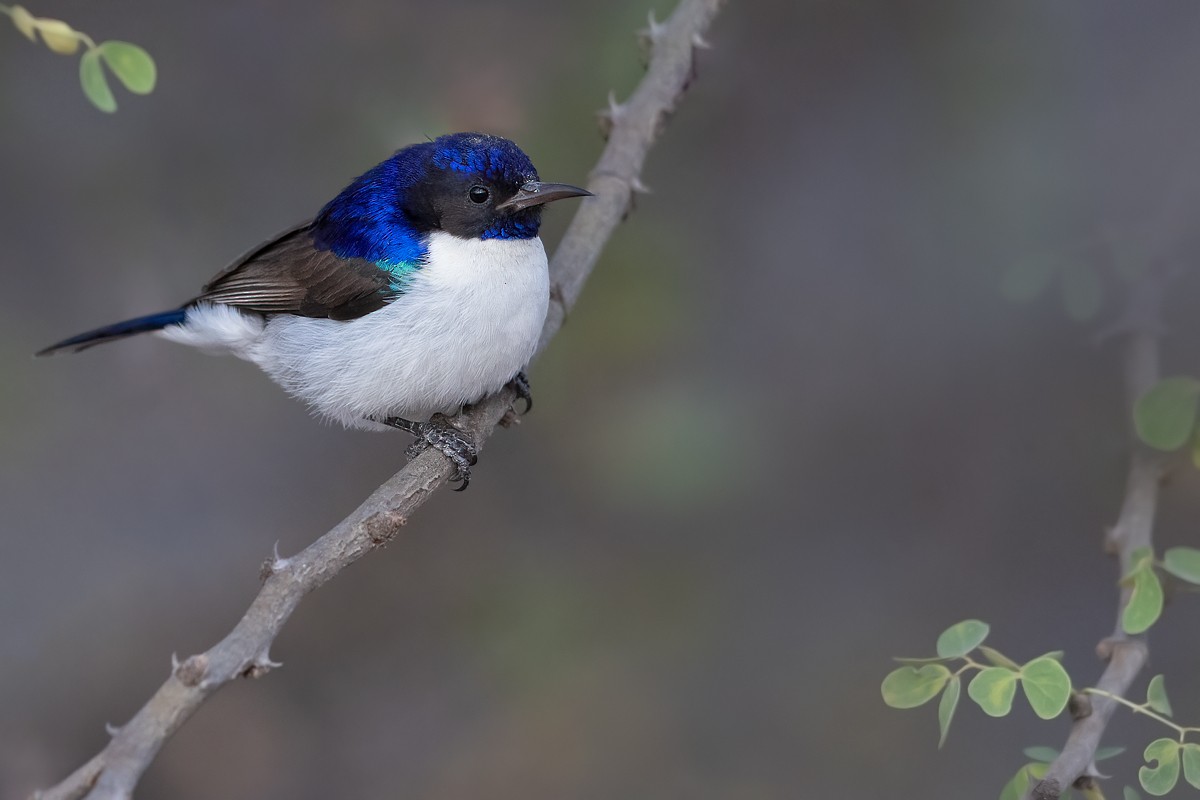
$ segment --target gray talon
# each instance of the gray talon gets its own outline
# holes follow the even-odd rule
[[[518,398],[525,401],[526,407],[523,414],[528,414],[532,407],[531,387],[526,373],[522,370],[511,380],[509,385],[513,388],[516,393]]]
[[[428,422],[415,422],[399,417],[390,417],[378,421],[383,424],[403,430],[417,437],[416,441],[406,449],[406,456],[411,460],[432,447],[436,448],[452,462],[456,469],[456,475],[451,478],[451,482],[462,482],[454,491],[464,491],[470,483],[470,467],[476,464],[478,459],[478,449],[467,435],[452,425],[450,421],[445,415],[439,413],[433,415]]]

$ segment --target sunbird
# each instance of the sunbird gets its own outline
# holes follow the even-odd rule
[[[314,216],[246,253],[214,277],[197,296],[177,308],[112,324],[68,338],[37,353],[73,352],[147,332],[212,352],[230,353],[254,363],[292,395],[308,403],[318,415],[354,428],[403,430],[417,437],[409,455],[434,446],[453,462],[460,491],[468,485],[477,454],[475,445],[450,422],[452,414],[511,383],[529,408],[532,403],[524,371],[535,350],[547,313],[550,294],[547,257],[538,232],[545,203],[592,193],[573,185],[542,182],[526,153],[506,138],[476,133],[454,133],[403,148],[357,178]]]

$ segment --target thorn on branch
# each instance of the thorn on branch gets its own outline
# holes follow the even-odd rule
[[[260,582],[265,581],[274,574],[279,573],[291,565],[291,559],[282,557],[279,552],[279,543],[277,539],[273,546],[272,556],[265,560],[260,569],[259,576]]]
[[[610,90],[608,96],[608,117],[614,122],[619,121],[625,114],[625,107],[617,101],[613,90]]]
[[[606,109],[597,112],[597,118],[598,124],[602,137],[607,141],[611,134],[613,128],[622,118],[626,112],[626,107],[616,101],[614,90],[610,90],[608,96],[608,105]]]
[[[265,675],[273,669],[281,667],[283,663],[274,661],[265,653],[246,663],[238,673],[239,677],[256,679]]]
[[[1119,552],[1119,529],[1116,525],[1106,526],[1103,542],[1103,552],[1107,555],[1117,555]]]
[[[106,722],[104,727],[107,734],[110,738],[116,736],[120,732],[121,728],[120,726],[117,726],[110,723]]]
[[[203,681],[207,674],[208,666],[208,657],[204,654],[193,655],[181,663],[173,653],[172,658],[173,673],[180,682],[189,687],[196,687]]]
[[[652,39],[656,40],[660,38],[665,28],[663,24],[657,22],[654,10],[651,8],[648,12],[647,18],[648,20],[648,26],[646,30],[648,34]]]
[[[638,31],[637,35],[642,65],[645,69],[649,65],[655,46],[664,34],[665,26],[657,21],[653,9],[648,12],[648,23],[647,27]]]
[[[651,190],[647,185],[642,182],[639,176],[635,175],[628,182],[629,193],[628,204],[623,219],[636,210],[637,202],[637,195],[642,194],[650,194]]]

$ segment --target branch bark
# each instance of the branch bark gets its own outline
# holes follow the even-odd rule
[[[1133,286],[1123,324],[1122,361],[1126,408],[1131,410],[1136,400],[1159,380],[1159,342],[1164,291],[1170,276],[1165,269],[1151,272]],[[1117,556],[1120,576],[1130,569],[1132,553],[1140,547],[1152,547],[1152,536],[1163,464],[1160,457],[1142,446],[1133,432],[1131,459],[1122,506],[1117,520],[1105,537],[1105,549]],[[1030,790],[1032,800],[1058,800],[1065,788],[1100,776],[1093,760],[1117,702],[1099,695],[1076,696],[1071,708],[1075,719],[1064,747],[1043,778]],[[1146,634],[1130,635],[1123,631],[1122,614],[1133,588],[1126,585],[1120,589],[1114,633],[1097,645],[1097,654],[1108,663],[1095,687],[1106,692],[1124,697],[1149,657]]]
[[[411,514],[454,473],[452,465],[438,451],[427,450],[372,493],[352,514],[291,559],[276,556],[264,563],[263,586],[233,630],[210,650],[173,663],[171,675],[129,722],[117,730],[103,750],[56,786],[33,794],[34,800],[121,800],[131,797],[136,784],[166,741],[212,693],[237,677],[259,677],[275,666],[268,649],[302,598],[357,560],[396,536]],[[648,151],[695,74],[695,50],[705,46],[703,37],[723,0],[682,0],[670,18],[659,24],[652,16],[643,36],[651,55],[646,74],[626,104],[611,102],[604,118],[609,140],[587,184],[595,196],[579,209],[550,263],[552,301],[539,346],[539,353],[557,333],[612,232],[630,210],[634,191],[644,190],[639,178]],[[480,447],[510,410],[516,395],[508,388],[476,404],[456,422]]]

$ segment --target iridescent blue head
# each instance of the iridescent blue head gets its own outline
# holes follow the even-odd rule
[[[382,264],[417,263],[426,256],[429,234],[440,230],[463,239],[528,239],[538,235],[542,205],[554,200],[591,194],[578,187],[540,182],[535,168],[524,152],[508,139],[477,133],[456,133],[405,148],[358,178],[320,212],[313,223],[314,244],[348,258],[363,258]]]

